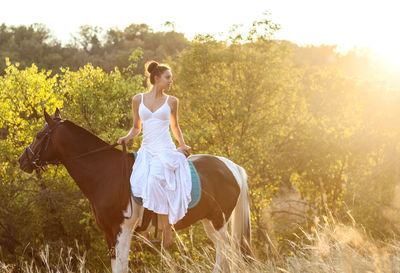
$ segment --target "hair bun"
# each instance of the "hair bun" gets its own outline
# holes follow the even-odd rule
[[[152,61],[148,66],[147,70],[150,74],[158,65],[158,62],[154,61]]]
[[[156,76],[161,77],[163,73],[167,70],[171,70],[171,67],[167,64],[163,63],[159,63],[153,59],[148,61],[144,64],[144,75],[146,76],[147,80],[147,86],[150,87],[155,84],[156,80],[155,79]]]

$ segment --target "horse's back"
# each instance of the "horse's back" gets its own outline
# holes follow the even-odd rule
[[[206,182],[205,184],[211,184],[208,186],[227,185],[236,185],[237,183],[235,178],[232,172],[225,163],[224,161],[219,158],[219,156],[207,154],[196,154],[188,157],[188,160],[191,160],[199,174],[200,180]],[[219,184],[212,184],[208,183],[213,180],[220,180]],[[204,176],[204,180],[202,179]],[[211,180],[209,179],[214,178]]]
[[[208,218],[219,225],[222,224],[220,220],[215,219],[215,216],[219,214],[225,218],[229,218],[230,215],[236,204],[240,191],[239,185],[232,172],[224,161],[218,158],[218,156],[207,154],[195,154],[188,157],[187,159],[193,162],[201,181],[201,198],[199,203],[193,208],[188,210],[188,211],[184,218],[174,226],[178,229],[183,228],[202,218]]]

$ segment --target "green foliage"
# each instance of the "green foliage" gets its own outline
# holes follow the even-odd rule
[[[146,60],[155,56],[171,65],[174,81],[171,93],[179,99],[179,121],[186,143],[192,147],[194,154],[205,153],[225,156],[245,168],[249,178],[254,251],[261,257],[268,258],[272,249],[291,255],[291,245],[287,245],[287,239],[302,242],[302,230],[311,230],[313,217],[330,213],[344,221],[355,221],[348,217],[349,213],[373,236],[383,239],[390,236],[400,222],[393,212],[398,208],[400,196],[397,184],[400,178],[399,111],[400,93],[397,86],[380,72],[372,73],[373,62],[365,56],[350,53],[344,56],[334,52],[334,47],[299,47],[289,42],[274,40],[270,37],[280,27],[266,19],[254,22],[247,34],[240,33],[234,27],[226,41],[217,41],[212,35],[199,35],[188,44],[177,32],[154,33],[145,25],[132,25],[121,31],[114,29],[108,31],[105,42],[98,38],[102,30],[88,26],[81,27],[80,38],[75,40],[79,49],[75,57],[86,64],[75,71],[67,65],[53,75],[51,70],[39,70],[37,66],[13,64],[7,59],[3,75],[0,79],[0,248],[0,258],[10,263],[29,255],[27,249],[35,250],[50,242],[51,253],[57,253],[61,247],[72,247],[79,241],[80,251],[87,251],[88,268],[98,269],[102,261],[107,263],[106,246],[103,234],[96,225],[89,204],[63,166],[49,168],[41,180],[18,169],[17,158],[44,124],[43,113],[44,108],[51,114],[59,106],[63,118],[68,118],[111,144],[127,133],[132,125],[132,96],[144,91],[143,65]],[[271,230],[271,214],[284,220],[275,222],[289,223],[293,218],[287,218],[270,207],[277,198],[281,198],[287,189],[308,207],[300,227]],[[135,242],[131,248],[130,261],[135,268],[144,264],[158,264],[157,253]],[[203,246],[211,244],[198,223],[178,233],[185,244]],[[3,25],[1,34],[11,44],[17,41]],[[139,149],[141,139],[140,135],[130,143],[130,151]],[[188,249],[184,252],[194,260],[202,259],[196,250]],[[43,42],[46,32],[42,29],[33,40]],[[180,260],[179,252],[172,252],[173,259]],[[277,207],[288,215],[294,212]],[[361,63],[365,69],[357,70]]]
[[[62,73],[61,67],[67,67],[72,71],[76,71],[88,63],[92,63],[95,66],[100,66],[105,72],[113,72],[116,66],[122,70],[128,67],[131,63],[130,57],[132,50],[139,47],[145,49],[143,53],[145,58],[140,60],[140,65],[134,69],[134,74],[143,74],[142,68],[144,63],[149,59],[165,59],[169,56],[176,56],[181,50],[187,46],[188,42],[183,33],[179,33],[174,31],[166,32],[154,32],[147,24],[131,24],[123,30],[116,28],[112,28],[105,30],[98,26],[84,25],[80,26],[79,30],[64,47],[52,34],[50,30],[43,24],[33,24],[29,26],[7,26],[3,23],[0,27],[0,75],[2,75],[4,70],[7,66],[3,61],[7,56],[13,62],[19,62],[22,68],[28,67],[33,63],[40,68],[48,70],[52,70],[53,75]]]
[[[81,126],[87,129],[102,139],[111,143],[115,143],[118,138],[124,134],[124,130],[129,129],[132,125],[133,116],[132,109],[132,98],[136,93],[145,91],[142,86],[143,76],[137,75],[130,78],[124,78],[118,69],[106,74],[101,68],[94,68],[90,63],[76,72],[72,72],[67,69],[62,71],[65,72],[59,82],[59,86],[64,98],[64,107],[65,117],[70,119]]]

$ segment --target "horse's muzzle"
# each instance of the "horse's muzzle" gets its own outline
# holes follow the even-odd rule
[[[18,158],[19,166],[21,170],[28,173],[32,173],[34,169],[32,165],[27,158],[26,150],[25,150],[22,155]]]

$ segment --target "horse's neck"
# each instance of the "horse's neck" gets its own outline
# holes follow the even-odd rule
[[[103,181],[106,177],[110,177],[109,173],[110,168],[106,168],[112,164],[117,165],[121,163],[118,162],[115,149],[107,149],[107,150],[96,152],[80,158],[65,161],[64,165],[73,179],[86,196],[89,197],[98,190],[98,187],[104,186]],[[102,146],[96,145],[96,147],[87,148],[80,151],[74,147],[75,152],[73,156],[77,156],[84,153],[88,152],[88,150],[93,150],[98,148]]]
[[[96,184],[96,179],[101,173],[102,169],[96,161],[88,159],[77,159],[70,162],[63,163],[64,165],[71,176],[82,191],[85,195],[85,196],[89,197],[93,192],[95,192],[99,184]]]

